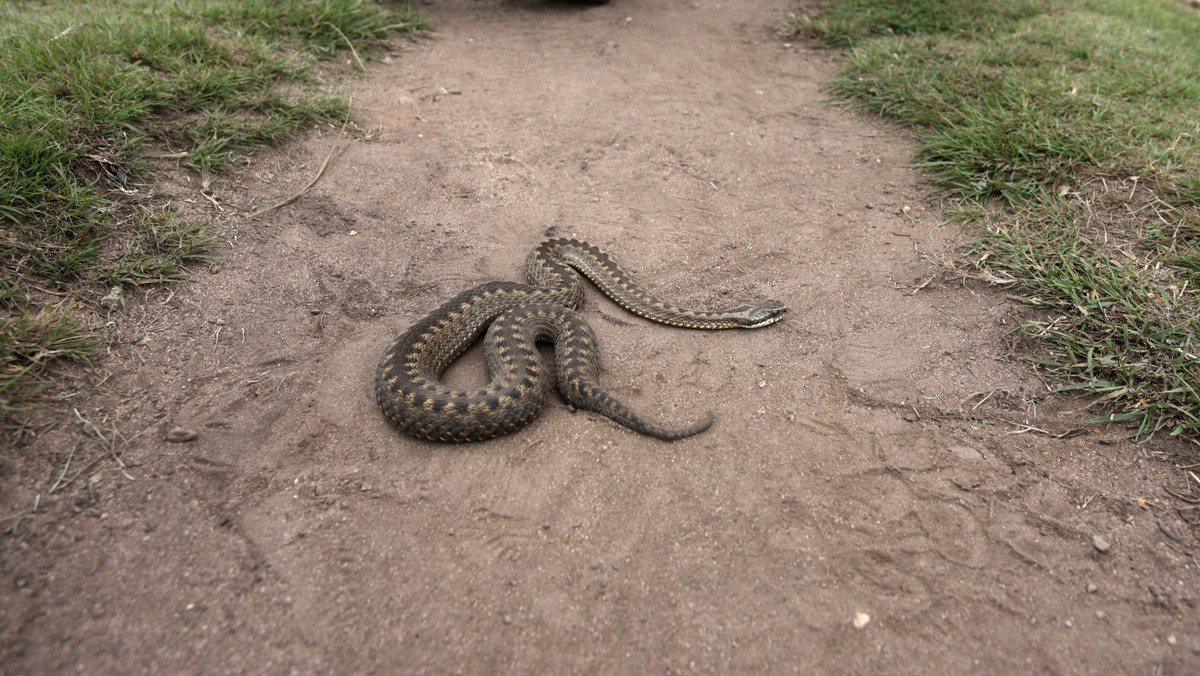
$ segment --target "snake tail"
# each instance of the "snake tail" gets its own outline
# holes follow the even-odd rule
[[[671,428],[650,422],[602,388],[598,381],[598,350],[593,331],[578,314],[572,311],[565,311],[562,318],[563,328],[555,344],[556,369],[558,377],[558,389],[566,401],[577,408],[592,411],[607,417],[621,425],[641,434],[668,441],[681,439],[703,432],[711,426],[715,418],[711,411],[701,422],[678,428]],[[508,319],[508,314],[500,316],[497,324]]]

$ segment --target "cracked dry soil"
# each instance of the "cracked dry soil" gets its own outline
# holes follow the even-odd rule
[[[999,291],[938,273],[969,236],[949,226],[912,171],[908,138],[825,98],[837,54],[780,42],[771,32],[791,6],[790,0],[621,0],[599,7],[535,1],[439,0],[423,6],[438,34],[395,53],[349,87],[365,134],[341,146],[317,187],[293,204],[251,221],[245,215],[290,195],[310,179],[337,135],[327,130],[255,159],[247,171],[213,186],[221,211],[180,174],[166,190],[220,224],[230,244],[219,265],[181,288],[144,291],[109,317],[123,337],[98,363],[100,378],[69,405],[116,442],[102,449],[68,410],[52,430],[15,448],[0,480],[3,514],[35,513],[6,521],[0,545],[0,673],[25,673],[1141,673],[1188,674],[1200,672],[1196,537],[1162,489],[1173,481],[1170,442],[1120,443],[1118,429],[1055,437],[1079,426],[1088,402],[1053,396],[1027,364],[1006,357],[1015,305]],[[496,441],[460,446],[416,442],[391,429],[373,402],[373,375],[382,350],[410,323],[456,292],[487,280],[521,280],[524,255],[550,229],[604,246],[661,296],[701,308],[774,297],[791,306],[785,321],[760,331],[688,332],[637,320],[590,288],[582,312],[599,336],[606,387],[647,416],[673,424],[716,412],[709,432],[674,444],[639,437],[592,413],[572,414],[555,398],[529,427]],[[483,359],[472,351],[446,377],[456,384],[482,383]],[[177,426],[197,433],[188,443],[166,441]]]

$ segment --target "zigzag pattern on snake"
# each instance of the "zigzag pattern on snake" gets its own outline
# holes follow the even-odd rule
[[[566,401],[579,409],[593,410],[639,433],[667,440],[683,438],[706,430],[714,420],[711,412],[701,421],[675,429],[648,422],[598,385],[599,355],[593,331],[575,311],[584,295],[581,272],[615,302],[633,313],[659,323],[695,329],[759,328],[779,321],[787,310],[783,303],[770,300],[714,312],[686,309],[653,296],[632,280],[609,254],[587,242],[559,238],[541,242],[527,256],[526,269],[530,284],[491,281],[456,295],[410,327],[387,349],[379,365],[375,384],[377,400],[386,417],[401,430],[420,439],[456,442],[479,441],[510,433],[527,424],[543,407],[550,388],[550,374],[534,344],[539,341],[554,342],[558,388]],[[484,349],[491,382],[481,390],[456,390],[439,382],[440,374],[486,330]]]

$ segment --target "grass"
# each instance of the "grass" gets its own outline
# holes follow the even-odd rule
[[[831,46],[848,47],[880,35],[903,35],[945,33],[972,34],[991,33],[998,24],[1002,26],[1021,18],[1038,14],[1045,3],[1034,0],[1013,0],[1009,2],[970,2],[958,0],[842,0],[828,3],[828,7],[810,23],[796,25],[794,30],[809,30]]]
[[[344,118],[349,105],[312,74],[315,63],[345,50],[368,57],[396,34],[414,34],[424,29],[421,17],[406,7],[364,0],[44,0],[37,2],[14,0],[0,4],[0,281],[0,421],[8,423],[65,360],[84,358],[105,339],[86,327],[88,313],[112,286],[184,280],[188,264],[210,257],[216,235],[208,224],[181,218],[152,189],[157,156],[174,158],[208,185],[213,175],[246,160],[247,154],[314,122]]]
[[[916,165],[928,172],[942,194],[958,202],[956,217],[977,222],[983,227],[973,258],[981,274],[1014,288],[1027,304],[1042,310],[1020,327],[1032,339],[1026,357],[1064,382],[1063,388],[1100,395],[1111,411],[1104,419],[1132,423],[1141,439],[1161,430],[1194,437],[1200,428],[1200,362],[1196,344],[1200,321],[1200,121],[1200,18],[1173,0],[842,0],[811,20],[795,20],[791,31],[808,33],[827,44],[850,47],[833,87],[837,94],[911,128],[917,137]]]
[[[0,355],[5,356],[0,366],[0,416],[7,420],[22,410],[30,399],[47,384],[44,374],[54,371],[55,364],[65,359],[81,359],[100,345],[100,339],[71,319],[67,308],[61,304],[47,305],[37,309],[26,307],[23,312],[6,312],[0,315]]]

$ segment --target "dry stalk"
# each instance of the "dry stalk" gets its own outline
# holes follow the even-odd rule
[[[249,215],[248,218],[253,219],[289,204],[303,195],[317,183],[323,174],[343,135],[349,119],[348,115],[341,128],[338,136],[335,140],[327,156],[316,174],[311,181],[300,190],[287,199],[274,205],[255,212]]]

